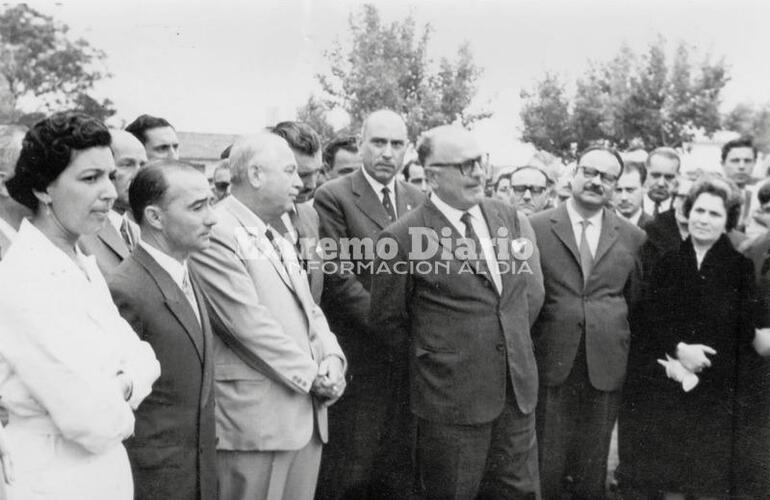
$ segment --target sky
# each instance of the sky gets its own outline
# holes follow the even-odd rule
[[[65,0],[57,2],[32,0],[29,5],[69,25],[72,35],[84,38],[107,54],[105,65],[113,77],[98,84],[94,95],[111,98],[118,110],[117,119],[129,122],[142,112],[165,117],[179,130],[245,134],[280,120],[295,118],[295,109],[320,89],[313,75],[327,70],[324,54],[337,39],[345,45],[349,13],[357,10],[364,2],[352,0],[137,0],[127,1]],[[520,90],[531,87],[547,71],[556,73],[571,81],[585,70],[590,60],[605,61],[615,55],[623,42],[640,52],[662,34],[671,52],[680,39],[692,45],[700,56],[725,57],[732,79],[723,92],[723,106],[726,110],[739,102],[770,102],[770,66],[767,52],[770,45],[770,2],[759,0],[402,0],[373,1],[385,22],[401,19],[412,12],[419,26],[429,21],[434,29],[428,54],[434,59],[453,55],[462,41],[469,40],[477,64],[484,69],[475,106],[494,111],[494,118],[478,127],[499,157],[527,154],[514,146],[519,133]]]

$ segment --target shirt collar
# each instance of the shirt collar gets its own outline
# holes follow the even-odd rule
[[[0,233],[4,234],[8,239],[12,241],[15,237],[18,231],[10,225],[7,221],[0,217]]]
[[[460,210],[451,206],[445,202],[434,192],[430,194],[431,200],[438,210],[443,214],[456,226],[461,222],[460,218],[462,217],[463,213],[468,212],[472,218],[480,221],[484,219],[480,208],[478,204],[467,210]]]
[[[187,268],[186,261],[182,262],[181,263],[172,257],[142,240],[140,240],[139,244],[144,250],[148,252],[153,259],[166,271],[180,288],[183,288],[183,284],[184,278],[187,273]]]
[[[578,226],[582,220],[584,220],[583,216],[579,214],[574,206],[574,198],[570,198],[565,204],[572,226]],[[600,210],[594,215],[588,218],[587,219],[592,227],[600,227],[604,210],[605,209]]]
[[[370,176],[364,167],[361,167],[361,170],[365,178],[374,191],[379,197],[381,195],[383,187],[388,187],[392,195],[395,195],[395,174],[394,176],[387,185],[382,183]]]

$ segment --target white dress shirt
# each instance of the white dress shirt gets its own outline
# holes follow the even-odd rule
[[[588,244],[593,257],[595,258],[600,237],[602,226],[603,210],[599,210],[596,214],[588,218],[589,223],[585,230]],[[581,223],[584,219],[577,211],[574,205],[574,199],[571,199],[566,202],[566,207],[573,231],[576,244],[579,248],[581,238],[583,227]]]
[[[482,251],[493,281],[499,293],[502,293],[502,283],[499,265],[494,250],[488,226],[479,205],[476,205],[466,211],[471,215],[471,224],[473,229],[478,237],[482,247]],[[462,215],[466,212],[455,208],[449,205],[442,200],[435,193],[431,193],[431,200],[438,210],[445,216],[461,235],[465,235],[465,225],[461,220]]]
[[[642,210],[649,215],[653,216],[656,202],[649,197],[647,193],[645,193],[642,200]],[[658,214],[668,210],[672,207],[673,197],[669,196],[670,197],[660,202],[658,210]]]
[[[395,194],[395,175],[387,185],[381,183],[372,177],[367,173],[366,169],[362,167],[362,173],[369,184],[377,195],[377,196],[381,203],[383,199],[382,189],[386,186],[389,190],[389,197],[395,214],[397,219],[398,215]]]
[[[180,262],[159,249],[156,248],[140,239],[139,244],[171,277],[174,282],[187,297],[185,280],[189,281],[189,274],[187,265],[187,261]],[[193,296],[187,298],[191,301],[191,305],[200,324],[200,313],[197,302]]]

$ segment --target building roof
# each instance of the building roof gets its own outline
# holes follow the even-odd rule
[[[232,144],[238,136],[230,134],[188,132],[176,131],[180,142],[180,157],[185,160],[192,161],[197,161],[205,160],[210,161],[219,160],[221,152],[228,146]]]

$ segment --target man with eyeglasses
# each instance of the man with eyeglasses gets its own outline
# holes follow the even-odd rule
[[[570,477],[573,498],[605,498],[606,469],[612,430],[619,411],[635,311],[641,283],[641,264],[639,250],[645,238],[644,232],[606,206],[612,196],[623,169],[622,159],[615,150],[604,147],[593,147],[580,154],[571,182],[573,196],[562,205],[534,215],[530,218],[540,248],[546,295],[545,303],[534,326],[532,335],[540,378],[537,418],[543,497],[548,500],[561,498],[563,487]]]
[[[537,374],[529,330],[543,300],[543,288],[536,243],[528,219],[507,203],[484,197],[485,176],[480,148],[470,132],[457,126],[440,126],[425,133],[417,151],[433,191],[429,200],[384,230],[379,240],[396,242],[391,257],[379,255],[374,267],[396,270],[403,265],[409,272],[377,272],[372,281],[372,329],[397,353],[402,345],[409,344],[411,410],[417,419],[417,456],[422,498],[437,499],[510,498],[540,498],[534,414],[537,395]],[[412,233],[417,229],[434,232],[443,239],[435,252],[421,252]],[[514,272],[525,262],[531,272]]]
[[[542,211],[545,207],[548,200],[548,178],[544,171],[534,166],[523,166],[513,171],[511,175],[511,199],[514,206],[525,215],[530,216],[535,213]]]
[[[378,234],[388,225],[422,203],[425,195],[418,189],[395,176],[402,169],[408,141],[406,124],[401,116],[389,109],[372,112],[364,121],[359,145],[362,167],[350,174],[325,182],[316,192],[314,202],[320,221],[320,235],[325,241],[338,243],[335,252],[327,252],[322,300],[322,306],[350,362],[351,380],[345,397],[331,409],[329,417],[330,433],[336,437],[324,452],[316,499],[339,498],[369,498],[370,494],[377,493],[386,498],[390,487],[409,488],[410,450],[393,459],[387,448],[403,443],[411,435],[408,427],[402,430],[397,423],[403,412],[391,409],[394,392],[404,390],[396,380],[405,374],[393,374],[379,344],[373,340],[369,320],[373,252],[366,253],[367,246],[371,249]],[[390,497],[403,498],[408,492],[390,491]],[[379,449],[382,442],[387,449]]]
[[[674,149],[667,147],[658,147],[648,155],[646,162],[647,176],[644,187],[646,191],[642,205],[645,212],[653,217],[671,208],[672,196],[676,189],[677,179],[681,161],[679,155]]]

